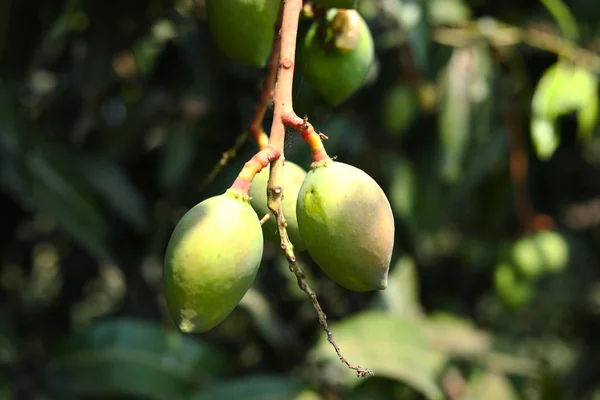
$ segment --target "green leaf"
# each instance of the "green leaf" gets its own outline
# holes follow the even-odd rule
[[[537,84],[532,101],[533,118],[531,124],[531,132],[534,146],[539,158],[543,160],[550,158],[558,146],[559,136],[555,126],[557,118],[576,111],[579,125],[578,130],[581,138],[588,138],[596,126],[598,115],[598,79],[594,74],[585,69],[570,64],[565,61],[560,61],[547,69]]]
[[[109,158],[101,157],[88,157],[80,157],[77,163],[79,167],[85,175],[89,182],[116,212],[127,222],[140,231],[144,231],[148,226],[148,213],[147,206],[141,194],[135,186],[130,182],[128,177],[121,167]]]
[[[172,331],[167,331],[155,324],[139,320],[120,318],[97,323],[84,330],[74,332],[61,343],[53,353],[46,370],[46,383],[51,392],[57,395],[95,396],[132,395],[155,399],[177,399],[197,390],[203,384],[218,376],[226,374],[229,370],[228,360],[219,352],[210,345]]]
[[[91,253],[97,258],[106,260],[111,258],[107,243],[108,228],[103,215],[96,205],[95,200],[87,187],[82,185],[76,170],[67,159],[58,160],[59,153],[55,153],[49,148],[40,147],[26,155],[29,178],[28,186],[29,194],[37,207],[49,213],[56,218],[60,225],[65,229]]]
[[[402,85],[396,85],[389,90],[383,100],[382,109],[382,117],[383,123],[388,132],[395,136],[399,136],[403,134],[417,116],[418,110],[418,103],[414,91],[409,87]]]
[[[309,389],[307,384],[294,379],[283,376],[261,374],[257,374],[226,382],[199,393],[191,397],[190,400],[219,400],[223,399],[250,400],[317,400],[321,397]]]
[[[346,357],[350,362],[373,370],[376,376],[398,380],[419,391],[429,399],[441,399],[442,395],[436,383],[436,378],[446,360],[445,356],[431,349],[427,342],[421,323],[412,319],[399,317],[377,311],[369,311],[357,314],[331,326],[334,338]],[[340,362],[324,334],[318,344],[309,353],[310,359],[315,362],[326,362],[344,375],[344,382],[348,388],[359,383],[355,375]]]
[[[195,158],[197,143],[197,136],[188,124],[180,123],[173,127],[166,144],[163,149],[159,172],[159,182],[161,186],[166,189],[172,189],[180,184],[185,178]]]
[[[548,160],[554,153],[558,147],[560,138],[555,126],[554,121],[535,116],[532,120],[531,131],[534,148],[537,155],[540,160]]]
[[[409,257],[401,257],[393,267],[388,277],[388,287],[383,291],[378,292],[375,298],[373,308],[382,309],[393,315],[401,317],[416,317],[421,315],[421,310],[419,302],[419,282],[417,270],[414,260]]]
[[[468,395],[461,397],[460,400],[477,400],[481,399],[492,400],[516,400],[520,398],[508,379],[503,375],[490,372],[480,374],[476,374],[473,378],[469,380],[468,389]]]
[[[462,48],[454,50],[446,71],[446,81],[445,94],[442,101],[439,119],[439,129],[441,152],[441,173],[444,180],[452,183],[457,181],[461,176],[464,166],[464,161],[470,146],[475,136],[481,136],[481,132],[489,131],[488,123],[489,113],[485,113],[483,108],[487,103],[490,96],[491,57],[488,48],[481,46],[473,46],[469,48]],[[484,129],[480,129],[483,123]],[[485,118],[482,122],[481,118]]]
[[[268,302],[264,295],[256,288],[252,287],[246,293],[238,305],[246,309],[251,316],[253,323],[263,338],[272,346],[277,349],[283,349],[291,343],[297,342],[297,338],[296,333],[289,328],[281,319]],[[298,288],[296,282],[296,292],[303,294]],[[288,275],[293,276],[288,270]]]
[[[425,325],[425,334],[432,347],[450,356],[463,356],[467,357],[472,356],[482,355],[491,350],[492,342],[492,338],[490,334],[484,331],[478,329],[469,321],[447,313],[438,312],[430,315]]]
[[[471,16],[471,11],[465,3],[461,0],[430,0],[429,8],[429,12],[431,20],[434,25],[446,25],[455,24],[467,21]]]

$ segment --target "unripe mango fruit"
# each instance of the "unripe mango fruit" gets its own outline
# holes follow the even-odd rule
[[[511,253],[511,257],[514,264],[520,272],[529,277],[535,277],[546,272],[558,272],[564,269],[567,265],[569,261],[569,249],[568,244],[563,236],[559,233],[555,231],[538,231],[521,238],[512,246]]]
[[[322,38],[319,33],[319,27],[316,21],[311,25],[304,38],[299,54],[303,71],[307,79],[319,94],[331,105],[337,106],[352,95],[362,86],[374,60],[374,45],[371,33],[366,23],[360,14],[355,10],[331,9],[327,14],[327,38]]]
[[[221,50],[230,58],[245,65],[257,67],[264,67],[270,54],[275,32],[275,26],[281,1],[277,0],[206,0],[206,11],[210,30]]]
[[[387,279],[394,243],[395,224],[390,204],[381,187],[365,172],[353,166],[339,162],[331,161],[325,165],[313,167],[308,173],[299,192],[296,209],[299,229],[309,254],[321,269],[333,280],[349,290],[360,291],[382,290],[387,287]]]
[[[295,250],[304,250],[305,246],[303,241],[299,232],[296,214],[296,206],[298,193],[307,173],[304,169],[292,162],[286,161],[283,168],[283,198],[282,202],[283,214],[287,222],[287,230],[288,236],[293,245]],[[259,216],[261,218],[270,212],[267,206],[267,186],[269,178],[270,166],[262,169],[261,172],[254,177],[249,194],[251,197],[250,203]],[[263,236],[279,246],[280,240],[277,230],[276,218],[270,217],[263,225]]]
[[[351,9],[355,8],[359,0],[314,0],[314,4],[324,8],[332,8]]]
[[[200,333],[208,331],[224,320],[233,310],[253,283],[259,267],[263,251],[263,236],[259,220],[247,199],[240,198],[229,192],[206,199],[188,211],[177,224],[171,237],[166,252],[164,266],[164,285],[166,301],[171,315],[179,329],[186,333]]]

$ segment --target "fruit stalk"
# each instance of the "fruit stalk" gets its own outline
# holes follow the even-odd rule
[[[281,156],[271,162],[269,182],[267,186],[268,206],[276,220],[281,242],[282,251],[288,261],[290,271],[296,276],[298,285],[310,299],[317,314],[319,321],[327,335],[328,340],[334,348],[341,362],[351,369],[355,370],[359,377],[374,375],[372,371],[352,364],[346,359],[335,341],[327,323],[327,318],[321,307],[316,294],[307,282],[306,275],[302,268],[297,264],[293,246],[287,235],[285,218],[282,211],[282,201],[283,195],[282,178],[284,158],[285,125],[290,126],[298,130],[309,145],[314,161],[324,162],[329,159],[323,147],[320,137],[306,119],[299,118],[293,110],[292,96],[296,43],[299,18],[303,5],[301,0],[282,0],[280,15],[282,15],[281,30],[276,34],[275,41],[280,40],[280,53],[277,80],[274,96],[274,113],[269,142],[271,147],[280,152]]]
[[[236,139],[235,143],[230,149],[223,153],[221,159],[214,167],[201,186],[200,192],[216,178],[216,177],[228,163],[232,159],[237,155],[237,153],[246,141],[248,133],[252,136],[261,151],[269,142],[269,138],[262,125],[270,101],[273,97],[274,92],[273,89],[275,83],[280,52],[280,47],[281,43],[278,39],[278,33],[281,28],[282,14],[280,9],[274,28],[276,34],[274,38],[270,55],[267,64],[267,69],[266,76],[261,91],[260,97],[255,107],[253,116],[247,131],[245,131]]]
[[[274,87],[277,75],[278,64],[281,48],[281,42],[278,38],[281,27],[283,14],[283,9],[280,9],[277,21],[274,27],[275,31],[275,36],[273,42],[272,49],[267,64],[267,73],[263,85],[259,101],[255,107],[254,114],[249,127],[249,131],[255,140],[260,150],[269,143],[269,138],[264,130],[262,125],[268,105],[274,94]]]
[[[258,152],[248,161],[247,161],[230,188],[229,191],[235,195],[247,198],[253,180],[256,174],[257,174],[275,160],[280,159],[281,152],[270,145],[268,145]]]

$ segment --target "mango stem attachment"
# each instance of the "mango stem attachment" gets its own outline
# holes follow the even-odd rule
[[[269,145],[268,145],[258,152],[248,161],[246,163],[229,189],[229,192],[238,196],[247,197],[254,177],[272,162],[280,158],[281,152]]]
[[[299,118],[293,110],[292,99],[292,93],[298,24],[303,5],[303,0],[282,0],[280,11],[280,18],[282,18],[281,29],[274,40],[280,40],[280,54],[278,68],[277,81],[273,98],[274,102],[274,115],[270,134],[269,145],[280,152],[281,156],[271,161],[269,181],[267,187],[267,205],[276,220],[281,243],[281,249],[288,262],[290,271],[295,275],[300,289],[309,297],[317,314],[320,323],[327,335],[328,340],[334,348],[341,362],[351,369],[356,371],[359,377],[374,375],[372,371],[352,364],[347,360],[336,343],[327,322],[327,317],[321,307],[316,294],[307,281],[306,274],[296,262],[293,245],[289,239],[286,229],[287,224],[282,209],[282,202],[284,191],[282,184],[282,179],[284,159],[285,126],[290,126],[298,130],[309,145],[315,162],[325,162],[329,159],[323,147],[320,137],[306,119]]]

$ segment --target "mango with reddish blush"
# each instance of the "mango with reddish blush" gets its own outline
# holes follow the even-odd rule
[[[296,210],[299,230],[309,254],[320,268],[333,280],[347,289],[360,292],[385,289],[394,245],[395,223],[390,204],[385,194],[376,181],[363,171],[353,166],[343,163],[330,160],[323,165],[314,166],[308,173],[298,195]]]

